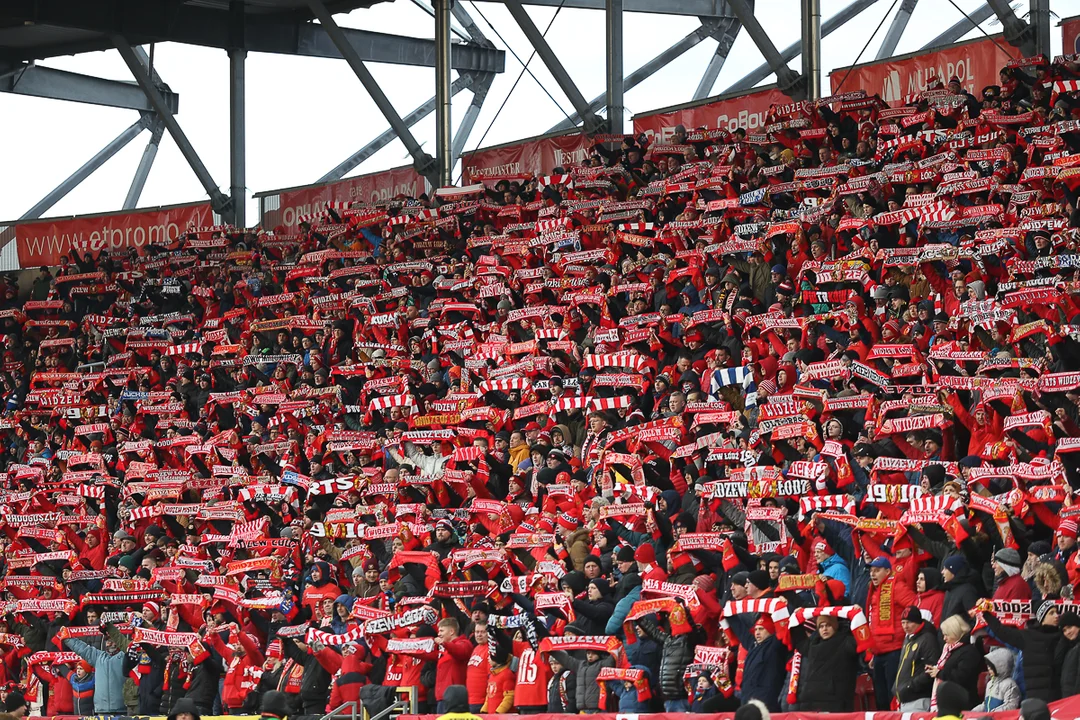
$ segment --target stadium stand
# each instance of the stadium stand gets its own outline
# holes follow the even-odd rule
[[[49,715],[321,715],[349,701],[383,702],[374,687],[412,688],[418,712],[546,713],[781,712],[1020,710],[1024,718],[1049,718],[1045,704],[1080,694],[1080,615],[1072,591],[1080,576],[1074,489],[1080,486],[1080,299],[1078,231],[1080,56],[1014,60],[975,98],[956,77],[889,104],[860,90],[816,101],[772,104],[761,132],[677,128],[672,136],[593,136],[584,160],[539,177],[480,172],[468,186],[374,203],[327,201],[289,233],[188,226],[177,241],[100,252],[78,246],[24,289],[3,280],[2,515],[4,613],[0,621],[5,709]]]

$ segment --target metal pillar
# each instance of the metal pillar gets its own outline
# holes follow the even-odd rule
[[[396,132],[390,128],[368,143],[355,153],[320,178],[317,182],[321,183],[339,180],[398,137]],[[432,97],[407,115],[403,119],[407,126],[411,127],[435,111],[436,99]],[[472,73],[468,73],[457,78],[452,85],[451,91],[454,96],[463,90],[474,86],[477,81]]]
[[[122,36],[114,35],[111,39],[123,58],[132,74],[176,143],[208,194],[215,210],[223,214],[230,210],[230,201],[220,190],[167,106],[165,102],[130,45]]]
[[[771,69],[777,76],[777,87],[786,94],[797,98],[802,96],[805,91],[805,85],[799,75],[790,69],[768,35],[757,20],[753,8],[747,0],[726,0],[728,4],[747,32],[751,37]]]
[[[435,64],[436,86],[436,157],[438,165],[439,182],[437,187],[449,187],[452,183],[452,168],[453,164],[452,151],[452,110],[450,43],[451,19],[451,0],[434,0],[435,18],[435,35],[436,53]]]
[[[988,0],[988,3],[1002,24],[1005,40],[1020,49],[1024,56],[1031,56],[1036,54],[1035,40],[1034,33],[1029,25],[1014,14],[1008,0]]]
[[[624,79],[624,92],[630,90],[668,65],[674,60],[707,38],[715,32],[715,25],[703,25],[643,65]],[[565,119],[550,129],[549,133],[573,128],[580,120],[580,116],[575,112],[570,115],[570,119]],[[595,112],[603,108],[606,101],[606,91],[605,94],[596,97],[589,104],[590,109]]]
[[[983,3],[981,6],[956,23],[923,46],[920,50],[935,48],[954,43],[970,31],[986,20],[993,16],[994,12],[988,3]],[[972,25],[972,21],[977,24]]]
[[[463,151],[476,122],[495,76],[495,73],[488,73],[474,86],[472,101],[461,120],[453,140],[451,168],[455,167]]]
[[[160,119],[156,119],[151,128],[151,137],[144,150],[142,157],[134,175],[123,205],[123,210],[129,210],[136,207],[155,159],[166,126]]]
[[[802,0],[801,5],[802,35],[803,50],[802,57],[802,74],[806,82],[807,99],[816,100],[821,98],[821,17],[820,0]]]
[[[1051,33],[1051,20],[1049,4],[1049,0],[1030,0],[1029,11],[1029,20],[1034,36],[1036,53],[1051,57],[1050,37]]]
[[[821,38],[826,37],[868,8],[875,4],[876,0],[856,0],[821,24]],[[769,62],[761,65],[725,90],[724,92],[728,93],[752,89],[774,72]],[[780,55],[784,63],[789,62],[802,52],[802,45],[801,40],[788,46]]]
[[[23,220],[39,219],[43,214],[128,144],[150,125],[152,117],[149,113],[141,115],[139,119],[109,143],[18,219]]]
[[[412,134],[409,128],[394,108],[360,58],[356,50],[349,42],[321,0],[307,0],[308,6],[342,56],[349,65],[413,158],[414,166],[418,173],[426,177],[433,185],[437,185],[439,180],[437,164],[433,158],[423,150]]]
[[[733,44],[741,28],[741,24],[735,17],[728,17],[726,23],[721,23],[722,31],[718,29],[718,46],[707,67],[693,95],[694,100],[704,99],[710,95]]]
[[[436,18],[436,12],[432,3],[427,0],[412,0],[413,4],[433,18]],[[462,40],[468,42],[470,39],[463,30],[459,30],[458,28],[451,25],[451,32]]]
[[[609,127],[609,133],[620,134],[624,132],[624,87],[623,64],[623,0],[606,0],[606,59],[607,83],[606,102]]]
[[[233,205],[233,225],[238,228],[246,228],[246,152],[245,69],[246,51],[232,48],[229,52],[230,66],[230,177],[231,181],[230,194]]]
[[[596,117],[564,67],[528,14],[519,0],[505,0],[505,5],[563,92],[570,101],[575,110],[584,120],[584,130],[589,133],[594,132],[602,126],[602,121]]]
[[[897,13],[894,17],[879,49],[875,59],[880,60],[892,57],[895,53],[895,49],[905,30],[912,14],[919,0],[903,0]]]

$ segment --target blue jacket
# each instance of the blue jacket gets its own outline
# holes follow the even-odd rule
[[[623,681],[608,681],[608,690],[615,693],[619,697],[618,711],[621,713],[648,713],[650,709],[648,701],[639,701],[636,688],[626,689]],[[646,674],[649,673],[648,669],[640,666],[634,666],[635,669],[645,670]],[[649,676],[650,684],[651,686],[651,676]]]
[[[787,652],[782,642],[772,635],[762,643],[753,642],[749,645],[744,667],[741,691],[741,699],[744,705],[751,699],[756,699],[764,703],[771,712],[780,712],[779,698],[785,681]]]
[[[851,573],[846,563],[839,555],[833,554],[826,558],[825,561],[819,564],[818,569],[819,573],[829,578],[841,581],[844,585],[846,590],[850,591],[851,579]]]
[[[605,635],[620,635],[622,630],[622,625],[628,615],[633,604],[640,598],[641,586],[633,587],[628,594],[616,604],[611,617],[608,621],[605,630]]]
[[[125,653],[120,652],[110,655],[105,651],[96,649],[77,639],[68,638],[64,641],[69,649],[79,655],[95,669],[94,706],[95,713],[100,714],[111,713],[128,714],[123,694]]]

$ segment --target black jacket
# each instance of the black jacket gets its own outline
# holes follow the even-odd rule
[[[995,616],[985,614],[987,625],[991,632],[1001,641],[1022,651],[1022,665],[1026,699],[1040,699],[1048,703],[1061,698],[1061,659],[1058,655],[1057,650],[1064,637],[1057,627],[1041,625],[1030,629],[1020,629],[1002,624]]]
[[[303,706],[304,714],[314,714],[321,713],[325,708],[329,694],[331,678],[329,673],[314,656],[303,651],[291,640],[283,640],[284,656],[305,667],[301,684],[300,699]]]
[[[901,704],[931,697],[933,684],[933,679],[925,671],[926,665],[935,665],[940,657],[940,642],[936,631],[931,623],[923,623],[922,627],[912,636],[905,638],[901,651],[900,663],[895,685],[895,693]]]
[[[965,635],[962,644],[951,652],[944,665],[939,671],[937,679],[943,681],[950,681],[958,684],[968,692],[969,704],[973,706],[982,699],[978,691],[978,681],[980,673],[985,669],[982,653],[978,647],[970,643],[970,635]]]
[[[964,618],[969,618],[968,613],[980,598],[980,595],[969,570],[967,573],[943,584],[942,588],[945,592],[942,609],[941,618],[942,622],[953,615],[959,615]]]
[[[578,617],[574,624],[580,627],[583,634],[588,635],[605,635],[607,623],[614,613],[614,605],[605,594],[600,600],[574,600],[573,605],[574,610]]]
[[[824,640],[816,633],[797,644],[802,657],[802,667],[798,684],[797,702],[799,711],[824,712],[852,712],[854,708],[855,683],[859,672],[859,655],[854,637],[849,630],[841,628],[832,638]]]
[[[575,670],[565,668],[562,673],[550,679],[548,685],[548,700],[547,709],[548,713],[569,714],[577,714],[576,693],[577,678]],[[567,660],[573,665],[575,661]]]
[[[660,689],[665,700],[686,699],[686,691],[683,681],[683,674],[687,666],[693,661],[695,646],[693,634],[689,633],[676,635],[662,628],[648,618],[643,618],[637,623],[647,635],[662,646],[659,680]]]
[[[223,674],[223,665],[221,657],[212,648],[208,648],[208,657],[196,666],[193,671],[184,697],[193,701],[203,716],[211,714],[214,701],[219,691],[219,681]]]

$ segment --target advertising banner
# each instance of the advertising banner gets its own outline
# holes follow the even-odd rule
[[[1062,30],[1062,36],[1063,42],[1062,49],[1062,53],[1067,55],[1080,53],[1080,26],[1080,16],[1072,16],[1074,17],[1064,18],[1060,23]]]
[[[965,89],[978,98],[985,86],[998,84],[1000,69],[1011,59],[994,41],[1005,45],[1005,41],[998,35],[880,61],[851,67],[837,68],[830,73],[832,93],[847,92],[862,89],[869,95],[877,94],[887,103],[894,106],[902,104],[905,98],[924,91],[933,80],[940,78],[945,85],[953,78],[958,78]]]
[[[140,248],[150,245],[166,245],[176,240],[183,231],[190,227],[207,227],[215,224],[210,203],[191,204],[115,213],[45,219],[15,224],[15,237],[20,265],[24,268],[61,265],[61,258],[68,255],[73,247],[83,253],[114,252],[128,248]]]
[[[426,191],[424,180],[410,165],[349,178],[326,184],[302,186],[256,193],[254,197],[260,200],[262,229],[267,230],[283,226],[286,232],[295,232],[299,224],[298,218],[323,212],[327,201],[353,201],[371,204],[388,201],[398,195],[417,197]],[[269,202],[275,195],[278,199],[278,203]]]
[[[658,109],[633,116],[634,135],[646,134],[661,144],[671,141],[676,126],[681,125],[688,131],[699,128],[734,130],[741,127],[749,133],[761,132],[765,125],[768,112],[772,105],[790,102],[789,98],[774,85],[742,93],[718,96],[693,103]]]
[[[537,136],[512,143],[484,148],[462,155],[463,184],[474,183],[486,178],[521,175],[540,176],[550,175],[555,168],[582,163],[588,158],[593,142],[579,131],[572,131],[562,134]]]

